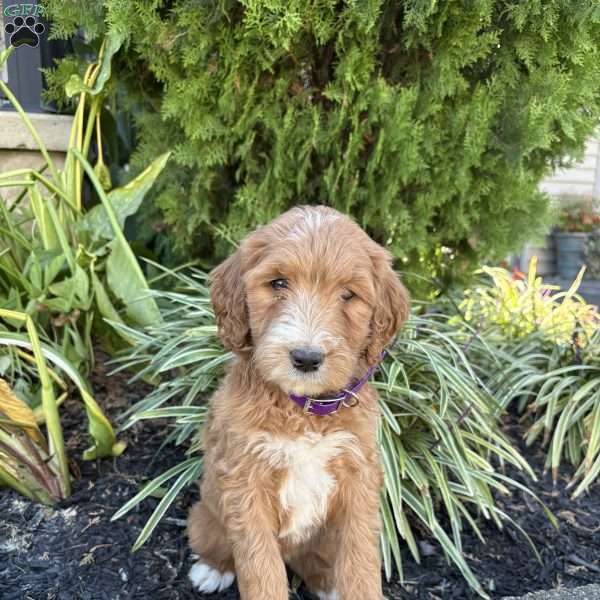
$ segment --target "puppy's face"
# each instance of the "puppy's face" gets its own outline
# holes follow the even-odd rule
[[[389,255],[369,238],[353,221],[337,212],[323,207],[295,208],[247,237],[237,252],[214,271],[211,295],[221,336],[226,346],[239,353],[249,353],[262,377],[289,393],[318,395],[344,388],[356,374],[359,360],[364,357],[372,364],[406,318],[408,310],[408,295],[391,268]]]

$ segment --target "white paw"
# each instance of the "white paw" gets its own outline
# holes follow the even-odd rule
[[[223,573],[209,566],[202,562],[197,562],[192,567],[189,573],[189,577],[192,583],[194,588],[203,593],[212,593],[218,591],[222,591],[231,586],[235,578],[235,574],[229,571]]]
[[[322,592],[318,591],[317,594],[319,600],[340,600],[340,598],[336,590],[333,590],[329,592]]]

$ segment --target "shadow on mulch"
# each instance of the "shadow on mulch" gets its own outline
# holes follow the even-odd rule
[[[54,509],[36,505],[7,490],[0,492],[0,599],[5,600],[121,600],[128,599],[179,600],[206,598],[212,600],[234,600],[239,598],[236,589],[204,597],[194,592],[186,578],[191,562],[185,536],[185,514],[197,495],[195,485],[180,496],[144,547],[132,555],[130,548],[158,502],[151,499],[119,521],[110,522],[111,515],[136,493],[141,482],[162,472],[183,458],[183,449],[168,447],[155,456],[166,434],[156,422],[130,429],[121,436],[129,446],[119,459],[90,462],[77,460],[83,476],[74,485],[73,496]],[[566,478],[554,489],[548,476],[542,476],[537,483],[526,482],[554,513],[560,524],[559,531],[553,529],[539,505],[519,492],[508,498],[499,498],[499,504],[533,539],[542,557],[542,565],[537,561],[528,543],[518,531],[508,525],[501,531],[481,518],[480,525],[487,542],[483,544],[469,531],[464,532],[463,549],[473,570],[492,598],[523,594],[528,591],[600,583],[600,485],[596,484],[588,494],[574,503],[564,489]],[[405,579],[403,586],[396,579],[384,586],[388,599],[467,599],[476,598],[457,570],[447,563],[436,541],[423,537],[421,545],[426,554],[419,565],[404,551]],[[149,390],[145,385],[128,386],[125,377],[118,375],[106,380],[106,369],[100,362],[93,379],[93,386],[98,400],[112,419]],[[77,459],[86,445],[82,407],[74,400],[63,408],[63,423],[71,457]],[[539,451],[520,448],[539,474],[542,470],[543,456]],[[520,440],[521,427],[511,422],[506,430],[513,440]],[[314,600],[309,594],[299,592],[295,600]]]

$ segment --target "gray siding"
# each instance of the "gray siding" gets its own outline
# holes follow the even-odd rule
[[[591,198],[600,198],[600,144],[598,136],[589,139],[586,144],[585,155],[583,160],[569,168],[559,170],[543,181],[540,187],[550,195],[556,197],[572,196]]]

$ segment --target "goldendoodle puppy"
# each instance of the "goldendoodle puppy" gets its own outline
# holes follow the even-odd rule
[[[203,438],[205,471],[201,483],[201,500],[191,510],[187,525],[192,550],[200,557],[189,574],[196,589],[205,592],[222,590],[231,585],[236,575],[243,600],[287,600],[286,562],[321,600],[382,600],[378,510],[382,476],[377,440],[379,410],[376,392],[366,383],[409,311],[409,296],[391,267],[389,254],[347,217],[327,207],[296,207],[249,235],[234,254],[212,272],[211,296],[221,340],[236,355],[223,382],[212,398]]]

